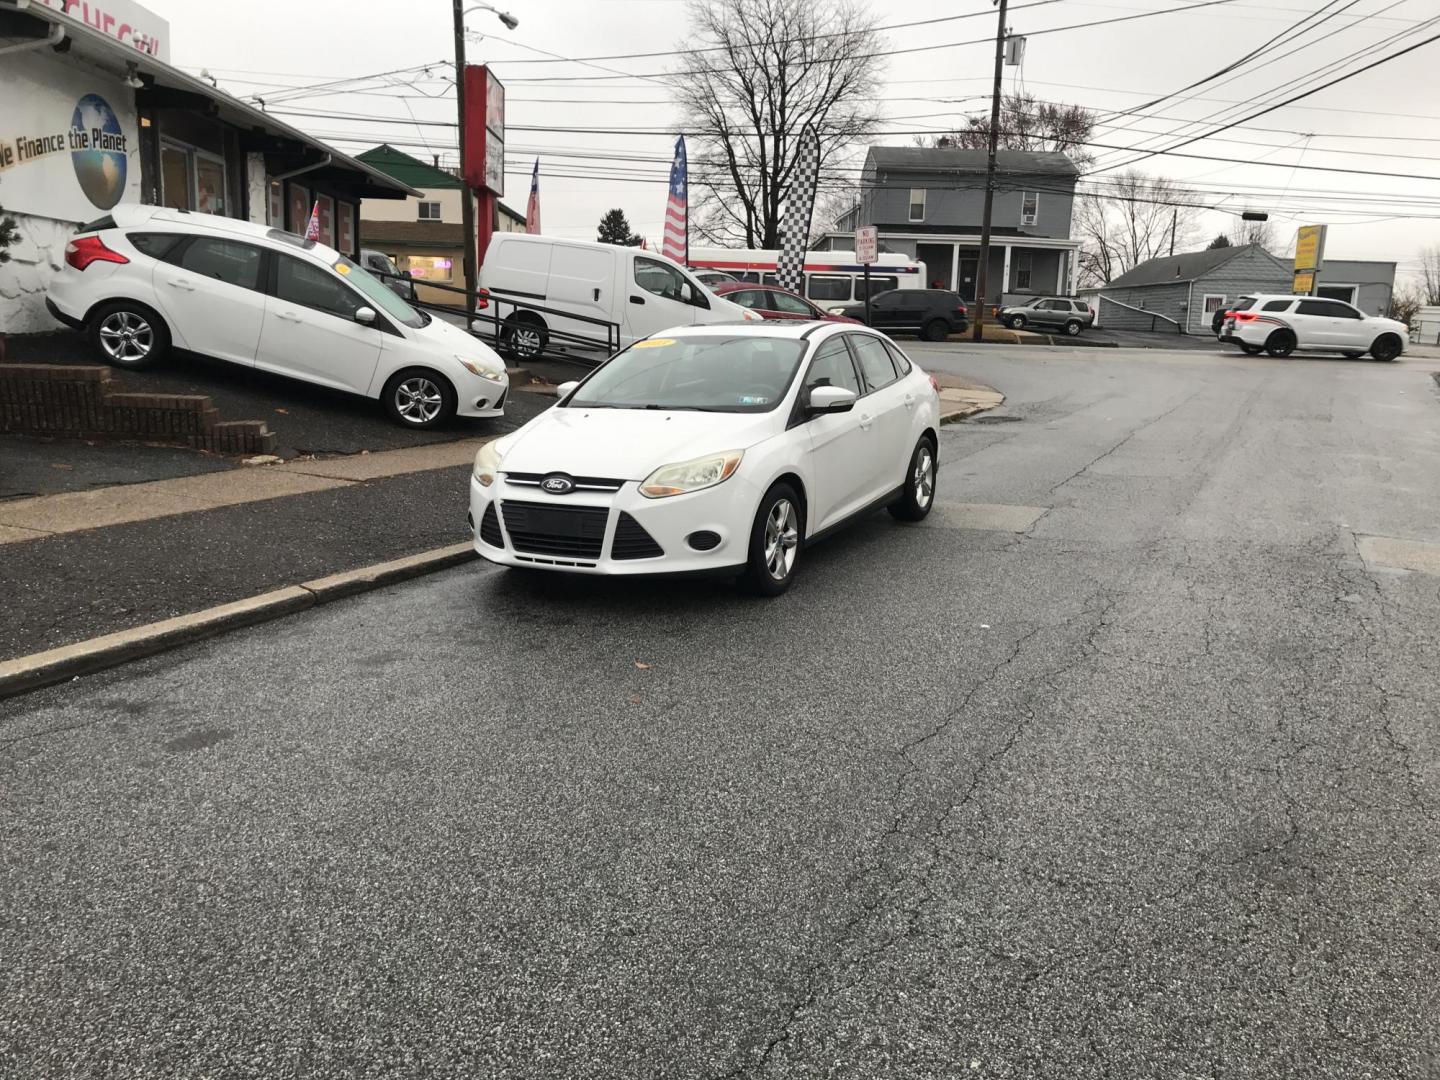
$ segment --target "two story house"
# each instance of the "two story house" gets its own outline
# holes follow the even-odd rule
[[[855,227],[876,225],[882,251],[904,254],[925,263],[927,283],[959,292],[968,302],[976,299],[987,155],[984,150],[914,147],[871,147],[862,172],[861,199],[815,245],[821,249],[844,250],[853,248]],[[1019,301],[1028,296],[1074,293],[1080,241],[1070,239],[1072,209],[1079,170],[1063,153],[1000,150],[997,156],[987,300],[993,304]]]

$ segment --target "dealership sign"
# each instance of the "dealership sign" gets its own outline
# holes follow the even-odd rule
[[[504,194],[505,91],[503,86],[484,65],[466,65],[463,87],[465,99],[465,159],[462,163],[463,180],[472,188],[489,191],[500,197]]]
[[[0,203],[9,211],[73,222],[89,221],[127,197],[138,202],[140,185],[137,124],[132,92],[116,79],[83,71],[44,55],[11,56],[0,74],[0,98],[10,103],[0,118]]]
[[[132,0],[31,0],[36,4],[49,8],[104,35],[164,62],[169,63],[169,23]]]

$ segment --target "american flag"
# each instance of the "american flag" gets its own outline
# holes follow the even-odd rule
[[[684,136],[677,139],[670,177],[661,254],[684,265],[688,259],[688,172]]]
[[[539,234],[541,230],[540,199],[539,190],[539,162],[537,156],[532,173],[532,180],[526,216],[526,234]]]

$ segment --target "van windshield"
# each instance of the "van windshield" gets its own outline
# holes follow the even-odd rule
[[[387,286],[356,263],[343,256],[332,267],[366,297],[376,307],[395,320],[411,328],[419,328],[431,321],[429,316],[409,305]]]

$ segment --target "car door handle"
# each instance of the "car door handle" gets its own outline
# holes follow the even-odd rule
[[[291,311],[276,311],[277,317],[283,320],[298,323],[302,321],[300,316],[297,312]]]
[[[644,305],[646,301],[642,297],[634,295],[629,296],[629,303],[637,305]]]
[[[192,282],[182,278],[173,278],[168,281],[173,286],[188,291],[194,291],[196,287]]]
[[[598,287],[593,289],[593,300],[599,302],[601,291]]]
[[[859,424],[862,429],[868,430],[871,426],[873,421],[869,415],[861,414],[859,417]]]
[[[912,408],[915,400],[913,395],[907,393],[904,397],[903,401],[906,408],[908,409]]]

